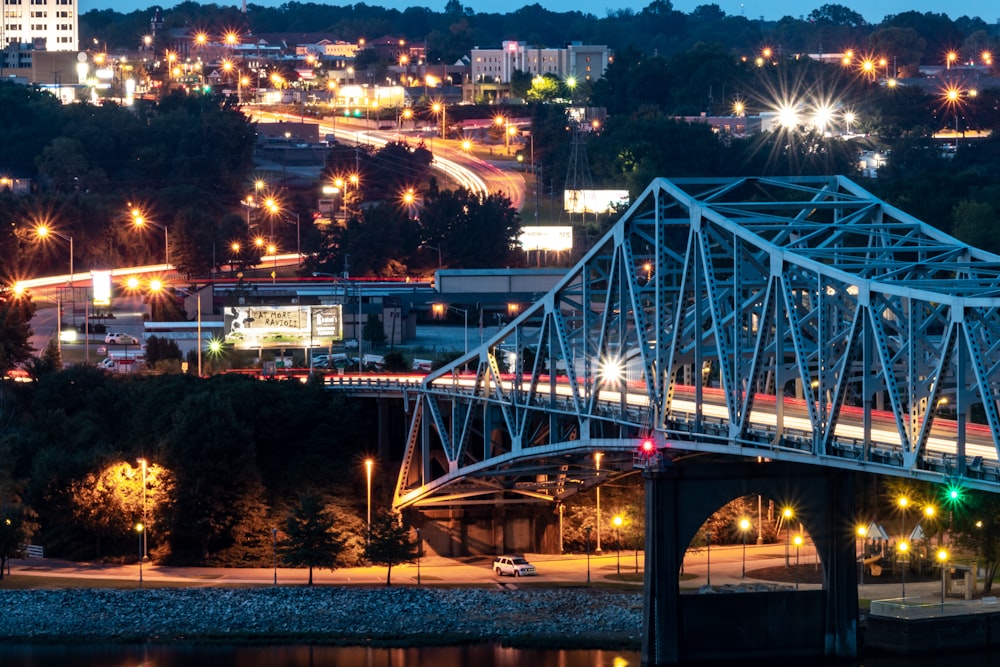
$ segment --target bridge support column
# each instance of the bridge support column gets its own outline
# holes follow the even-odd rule
[[[682,550],[678,543],[678,503],[679,487],[677,470],[672,463],[667,462],[661,468],[645,470],[646,518],[644,596],[642,647],[642,665],[651,667],[679,664],[680,627],[679,620],[679,554]]]
[[[854,495],[854,477],[852,473],[841,471],[828,471],[826,478],[826,488],[825,501],[829,510],[822,515],[826,525],[821,532],[830,537],[823,549],[826,597],[826,620],[824,653],[827,657],[854,658],[858,656],[858,597],[856,544],[854,531],[844,525],[845,521],[855,516]]]

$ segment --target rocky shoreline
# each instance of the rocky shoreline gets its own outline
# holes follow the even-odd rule
[[[290,587],[229,589],[214,588],[125,590],[87,589],[0,591],[0,641],[40,643],[117,642],[236,642],[305,642],[363,645],[441,645],[474,642],[497,642],[513,646],[540,645],[573,648],[638,648],[642,623],[642,593],[586,589],[494,589]]]

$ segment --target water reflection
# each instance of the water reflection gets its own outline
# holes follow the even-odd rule
[[[49,645],[16,645],[0,647],[0,664],[4,667],[188,667],[210,666],[215,667],[431,667],[471,665],[477,667],[640,667],[640,655],[633,651],[517,649],[488,644],[451,647],[393,648],[310,646],[201,646],[179,645],[95,645],[73,646]],[[856,664],[836,663],[837,667],[956,667],[1000,667],[1000,655],[993,656],[985,652],[914,657],[886,656],[869,657]],[[798,659],[740,662],[744,666],[763,665],[770,667],[800,667],[811,663]]]
[[[150,667],[196,667],[200,665],[215,667],[308,667],[334,665],[338,667],[431,667],[473,665],[477,667],[637,667],[640,663],[640,655],[634,651],[513,649],[494,645],[475,645],[451,647],[393,648],[310,646],[259,646],[113,645],[60,646],[44,645],[15,645],[0,647],[0,665],[7,667]]]

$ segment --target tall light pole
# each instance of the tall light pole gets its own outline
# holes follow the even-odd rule
[[[131,211],[133,225],[136,229],[140,229],[147,225],[155,227],[164,231],[164,242],[165,264],[169,265],[169,239],[168,230],[166,226],[146,219],[141,210],[137,208],[133,207]]]
[[[943,548],[938,550],[937,555],[937,559],[941,568],[941,605],[944,606],[945,602],[947,562],[949,558],[949,552]]]
[[[370,457],[364,461],[366,471],[367,493],[367,521],[366,544],[370,541],[371,519],[371,494],[372,472],[374,461]]]
[[[420,558],[422,550],[421,529],[416,527],[417,543],[417,551],[416,555],[417,565],[417,586],[421,585],[421,581]]]
[[[899,554],[898,562],[900,563],[901,569],[901,578],[902,587],[901,589],[902,597],[905,601],[906,594],[905,593],[906,565],[903,561],[903,556],[909,551],[909,544],[905,540],[901,540],[897,547]]]
[[[859,567],[860,573],[859,580],[860,584],[864,585],[864,567],[865,553],[864,544],[867,533],[867,528],[863,525],[858,525],[856,528],[856,533],[859,543]]]
[[[795,582],[795,590],[799,590],[799,558],[800,548],[803,543],[803,537],[800,535],[796,535],[793,540],[796,550]]]
[[[278,528],[272,528],[272,542],[273,564],[273,585],[277,587],[277,538]]]
[[[73,305],[73,310],[75,314],[74,266],[74,244],[73,237],[63,234],[52,229],[47,225],[43,224],[39,224],[34,229],[36,237],[40,239],[44,239],[51,235],[62,239],[68,241],[69,245],[69,275],[68,282],[71,292],[71,301]],[[62,319],[62,307],[61,300],[57,287],[57,347],[61,357]]]
[[[621,542],[621,528],[623,521],[622,517],[619,515],[615,515],[613,519],[613,523],[616,528],[617,536],[616,534],[617,550],[617,573],[620,579],[621,571],[620,564]]]
[[[142,483],[143,487],[142,494],[142,525],[147,525],[147,459],[141,458],[137,462],[141,465]],[[148,557],[148,547],[146,535],[146,531],[144,529],[141,533],[142,539],[141,554],[141,558],[144,559]]]
[[[908,499],[905,495],[898,498],[897,502],[900,512],[901,530],[899,538],[901,542],[905,540],[905,511],[908,505]]]
[[[785,562],[785,568],[788,569],[790,564],[789,562],[790,554],[790,522],[794,515],[794,510],[790,507],[785,507],[782,512],[782,519],[784,524],[786,535]]]
[[[440,317],[448,310],[464,315],[464,329],[465,347],[464,352],[468,355],[468,316],[469,310],[442,303],[432,303],[432,313],[436,316]]]
[[[588,525],[584,527],[584,531],[586,536],[586,543],[587,565],[587,583],[590,583],[591,579],[590,561],[591,545],[590,539],[591,535],[592,527]]]
[[[144,534],[144,524],[139,523],[135,526],[139,539],[139,557],[138,561],[139,569],[139,588],[143,588],[143,556]]]
[[[746,578],[746,543],[747,533],[751,527],[751,522],[746,517],[739,520],[739,528],[742,534],[742,571],[741,578]]]
[[[604,453],[598,452],[594,453],[596,477],[598,478],[598,483],[596,486],[596,542],[595,553],[600,554],[602,550],[601,547],[601,521],[600,486],[599,482],[600,470],[600,463]]]

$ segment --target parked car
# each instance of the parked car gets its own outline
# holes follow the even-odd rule
[[[492,567],[497,576],[509,575],[517,577],[535,575],[537,574],[535,567],[531,564],[522,556],[498,556],[494,561]]]
[[[128,334],[119,332],[110,332],[106,334],[104,341],[107,344],[138,345],[139,341],[134,337]]]

